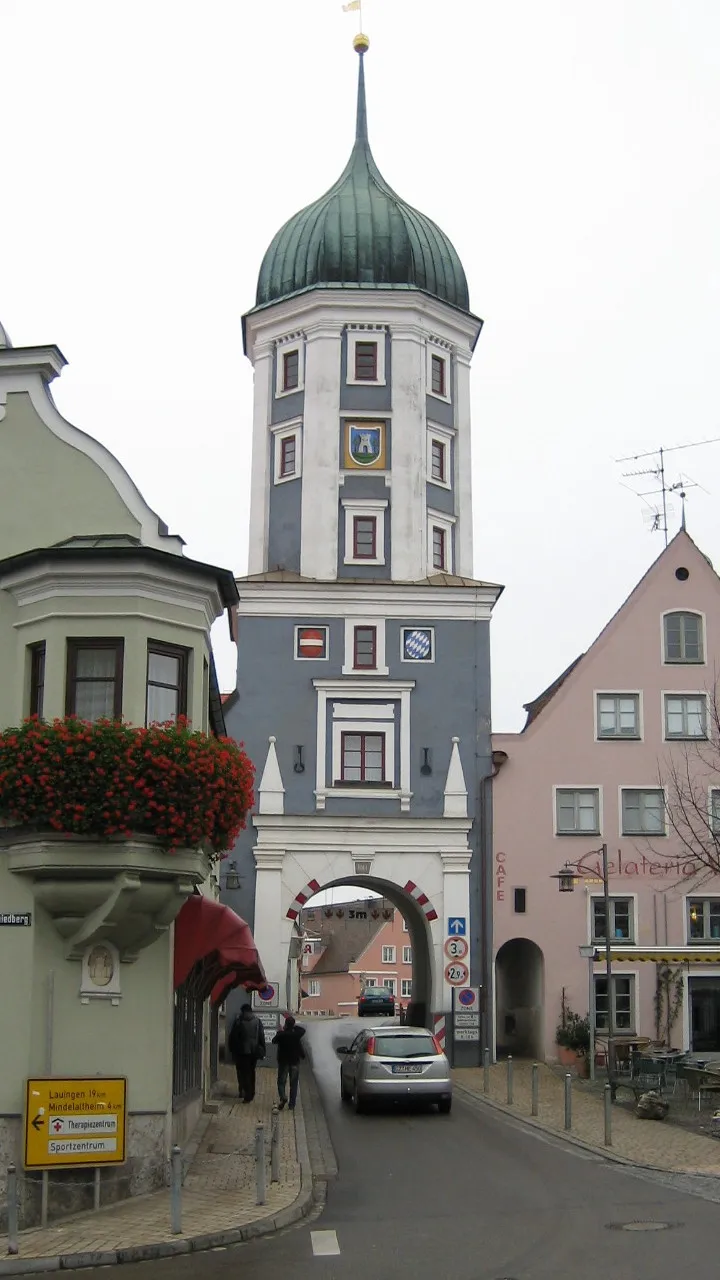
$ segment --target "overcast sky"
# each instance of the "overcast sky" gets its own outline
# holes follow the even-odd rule
[[[472,309],[486,321],[473,362],[475,573],[507,586],[493,621],[494,726],[500,731],[521,727],[523,703],[536,695],[590,642],[663,546],[662,536],[645,530],[642,501],[622,486],[657,489],[653,477],[623,482],[619,456],[720,436],[720,2],[709,0],[365,0],[363,24],[372,41],[366,64],[370,136],[376,160],[390,185],[443,226],[460,253],[469,279]],[[253,305],[259,262],[274,232],[289,215],[321,194],[340,175],[352,143],[357,58],[350,45],[358,23],[334,0],[0,0],[2,159],[0,316],[16,346],[55,341],[71,363],[53,389],[62,414],[110,447],[192,556],[246,571],[252,370],[242,354],[240,316]],[[719,562],[720,443],[668,456],[670,483],[685,473],[706,487],[688,489],[688,531]],[[234,648],[216,627],[218,664],[223,689],[234,685]]]

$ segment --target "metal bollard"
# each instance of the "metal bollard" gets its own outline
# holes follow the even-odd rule
[[[10,1165],[7,1169],[7,1200],[8,1236],[7,1251],[8,1255],[18,1255],[18,1208],[17,1197],[18,1193],[17,1174],[15,1165]]]
[[[271,1143],[271,1182],[279,1182],[280,1178],[279,1165],[279,1138],[280,1134],[279,1123],[279,1111],[277,1105],[273,1105],[272,1112]]]
[[[565,1131],[570,1131],[572,1126],[572,1077],[570,1073],[566,1073],[565,1077],[564,1092],[565,1111],[564,1124]]]
[[[171,1152],[171,1233],[175,1235],[181,1234],[182,1228],[182,1210],[181,1199],[182,1177],[182,1154],[180,1146],[174,1145]]]
[[[483,1091],[485,1094],[489,1094],[490,1078],[490,1052],[489,1048],[485,1048],[483,1052]]]
[[[507,1105],[513,1105],[513,1060],[510,1054],[507,1059]]]
[[[604,1085],[604,1116],[605,1132],[604,1141],[606,1146],[612,1146],[612,1087],[610,1083]]]
[[[532,1067],[531,1088],[531,1113],[533,1117],[538,1117],[539,1088],[539,1066],[535,1062]]]
[[[260,1122],[256,1127],[255,1140],[256,1186],[256,1202],[259,1206],[266,1203],[266,1178],[265,1155],[264,1123]]]

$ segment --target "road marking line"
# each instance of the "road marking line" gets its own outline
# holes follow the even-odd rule
[[[313,1252],[314,1256],[330,1256],[341,1254],[336,1231],[332,1230],[311,1231],[311,1239]]]

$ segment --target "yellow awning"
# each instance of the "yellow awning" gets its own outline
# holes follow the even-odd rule
[[[624,962],[648,962],[677,965],[686,964],[713,964],[720,965],[720,949],[709,951],[696,948],[684,948],[668,950],[660,948],[656,950],[645,950],[639,949],[617,950],[613,948],[611,953],[613,961]],[[601,959],[604,953],[600,952],[599,958]]]

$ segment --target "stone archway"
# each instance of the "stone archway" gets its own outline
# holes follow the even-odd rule
[[[287,916],[292,922],[297,919],[300,911],[318,893],[340,887],[352,886],[380,894],[394,905],[407,924],[409,945],[412,949],[412,997],[407,1005],[407,1021],[410,1025],[423,1026],[432,1024],[433,987],[432,939],[430,926],[438,917],[432,903],[413,881],[409,881],[403,886],[375,877],[362,875],[320,884],[316,881],[309,882],[296,896],[287,911]],[[289,995],[292,984],[291,968],[294,957],[290,948],[288,959],[288,975],[286,989]]]
[[[543,1015],[544,1001],[544,956],[537,944],[527,938],[516,938],[506,942],[498,951],[495,962],[496,1018],[496,1043],[498,1055],[512,1054],[517,1056],[544,1059]]]

